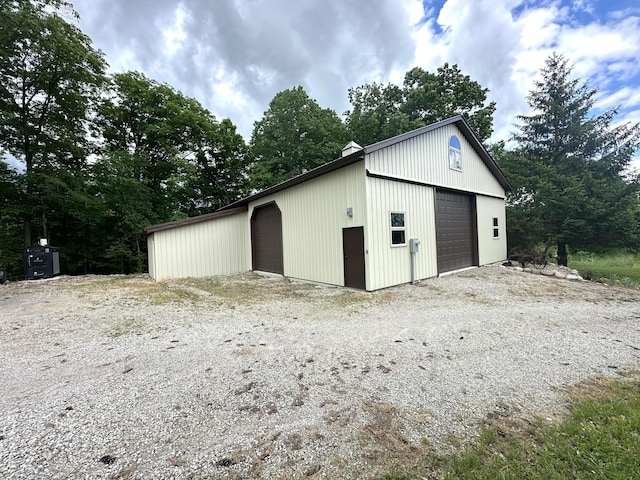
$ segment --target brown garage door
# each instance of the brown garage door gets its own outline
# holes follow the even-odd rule
[[[251,222],[252,254],[252,269],[255,270],[283,274],[283,252],[281,211],[275,203],[271,203],[267,205],[255,208],[252,215]]]
[[[474,202],[472,196],[448,191],[436,190],[436,230],[437,252],[438,272],[442,273],[471,266],[476,264],[476,246]]]

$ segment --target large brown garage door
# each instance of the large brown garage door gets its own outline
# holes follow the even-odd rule
[[[475,259],[477,242],[475,232],[475,211],[473,198],[469,195],[446,191],[436,190],[436,232],[438,272],[441,273],[471,266],[477,263]]]
[[[282,227],[281,211],[274,202],[267,205],[255,208],[252,215],[251,222],[252,256],[252,269],[254,270],[284,274],[283,266]]]

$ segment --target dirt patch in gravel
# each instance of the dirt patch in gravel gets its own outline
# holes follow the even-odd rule
[[[0,287],[0,414],[0,478],[84,478],[369,478],[398,464],[420,463],[431,451],[448,452],[472,440],[484,423],[499,419],[520,420],[537,417],[551,422],[559,418],[575,384],[596,376],[636,375],[640,366],[640,290],[535,275],[493,266],[371,293],[253,274],[155,283],[146,276],[62,277],[42,281],[10,283]]]

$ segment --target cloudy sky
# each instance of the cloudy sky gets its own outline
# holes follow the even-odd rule
[[[517,114],[529,113],[525,98],[546,58],[554,51],[566,55],[575,66],[575,74],[599,89],[598,107],[606,109],[621,106],[618,121],[640,122],[640,0],[183,0],[71,0],[81,16],[80,28],[93,39],[95,47],[103,50],[112,71],[138,70],[155,79],[167,83],[199,101],[219,118],[229,117],[248,141],[254,121],[259,120],[275,93],[301,84],[322,107],[333,109],[340,115],[349,108],[346,89],[374,81],[401,83],[405,72],[416,65],[433,72],[445,62],[459,65],[462,71],[490,90],[490,99],[497,102],[492,141],[509,138]]]

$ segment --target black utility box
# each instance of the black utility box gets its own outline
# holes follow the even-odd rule
[[[25,279],[30,280],[41,278],[49,278],[60,274],[60,270],[59,253],[57,248],[46,245],[34,245],[25,249],[24,260]]]

